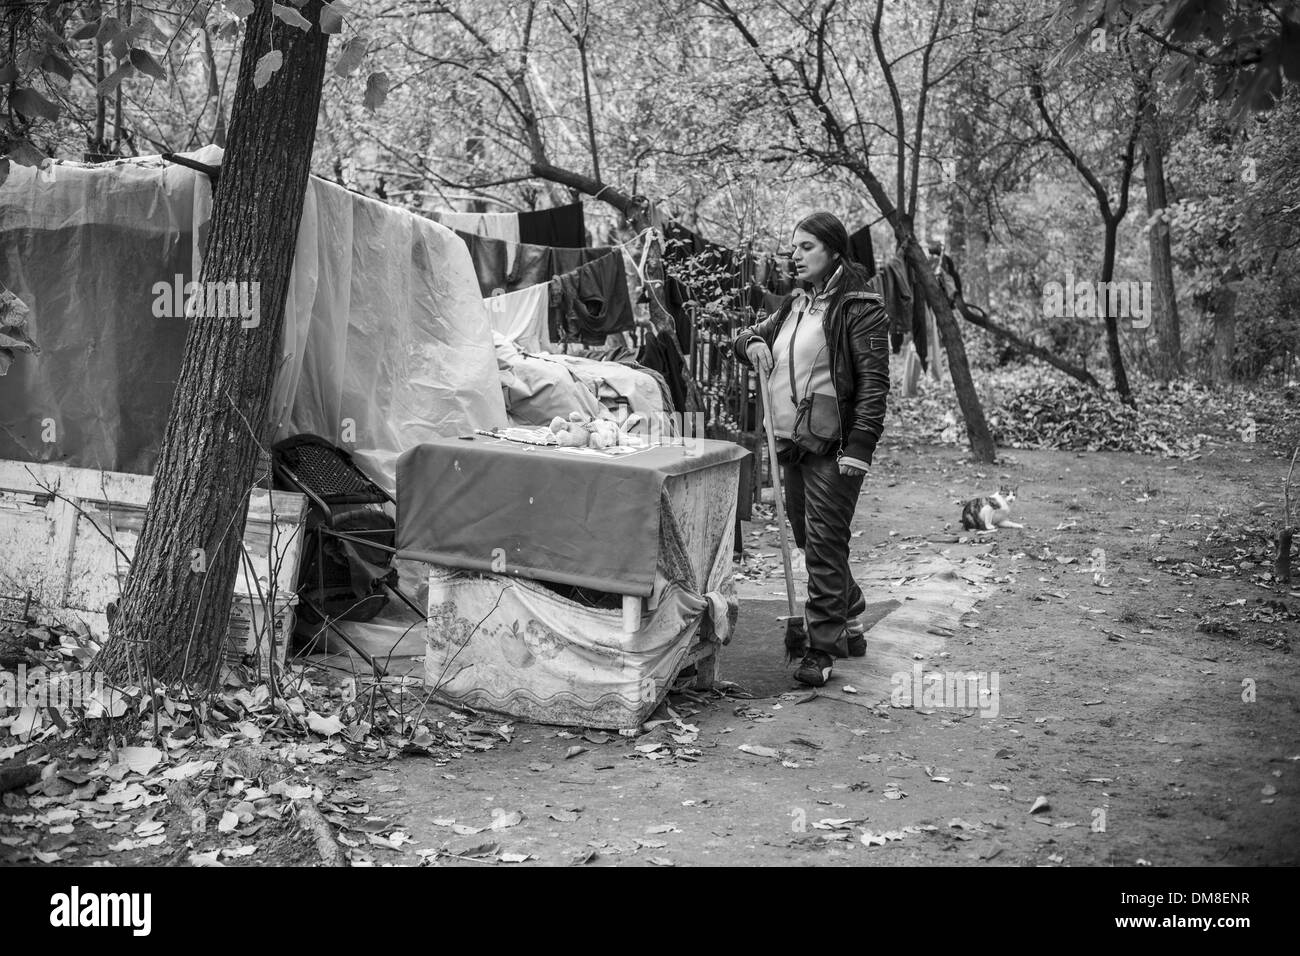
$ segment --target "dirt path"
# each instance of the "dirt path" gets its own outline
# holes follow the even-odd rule
[[[723,653],[723,694],[673,697],[667,719],[638,737],[523,724],[473,718],[430,708],[466,745],[430,751],[456,757],[397,756],[377,743],[352,751],[333,740],[295,744],[296,778],[319,786],[325,809],[353,824],[340,838],[356,863],[690,865],[978,863],[1084,865],[1295,864],[1300,857],[1300,827],[1295,798],[1300,745],[1296,657],[1300,596],[1267,588],[1267,533],[1280,518],[1283,464],[1258,445],[1217,445],[1198,460],[1175,461],[1112,453],[1011,452],[984,473],[954,450],[896,445],[882,449],[859,506],[852,556],[868,594],[871,648],[865,661],[839,666],[831,686],[816,694],[794,683],[781,657],[781,585],[777,539],[764,518],[746,528],[739,631]],[[140,810],[108,820],[61,811],[60,827],[0,825],[0,861],[184,864],[192,849],[210,851],[256,838],[256,854],[226,858],[227,865],[313,864],[317,857],[287,816],[276,815],[225,835],[213,831],[222,808],[244,797],[209,794],[210,832],[193,838],[185,809],[157,793]],[[894,675],[914,664],[929,672],[981,673],[997,693],[983,702],[921,698],[917,707],[889,705]],[[1019,529],[976,540],[955,529],[959,500],[1004,482],[1019,484]],[[977,605],[963,597],[963,617],[942,613],[934,594],[962,585],[962,575],[982,584]],[[159,830],[162,843],[124,851],[112,848],[126,836]],[[48,812],[11,792],[4,813]],[[943,582],[919,569],[952,568]]]
[[[997,717],[966,709],[870,707],[873,701],[810,695],[789,679],[772,610],[782,587],[778,576],[742,583],[742,627],[724,657],[724,678],[737,684],[723,700],[675,699],[678,718],[634,739],[516,723],[511,742],[443,764],[414,758],[369,766],[369,777],[347,783],[379,816],[402,820],[413,841],[400,851],[376,850],[376,862],[416,862],[421,849],[462,855],[486,844],[546,864],[846,864],[954,863],[1101,865],[1294,864],[1300,857],[1300,823],[1294,810],[1300,700],[1294,654],[1300,599],[1257,586],[1260,535],[1280,513],[1283,464],[1244,444],[1180,462],[1124,454],[1015,452],[984,474],[955,452],[894,448],[882,453],[858,508],[854,553],[863,568],[941,553],[959,564],[981,553],[995,575],[984,599],[923,663],[926,669],[980,672],[998,677]],[[1019,484],[1023,531],[1001,531],[988,543],[956,543],[954,500],[993,488],[1001,479]],[[775,553],[777,539],[757,524],[745,530],[757,553]],[[1048,807],[1030,813],[1040,795]]]

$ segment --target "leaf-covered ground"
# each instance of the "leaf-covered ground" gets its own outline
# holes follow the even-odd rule
[[[1001,673],[1000,714],[853,705],[800,689],[781,660],[779,628],[765,604],[782,595],[776,527],[762,510],[745,530],[740,631],[721,659],[725,683],[716,694],[677,693],[637,734],[556,728],[449,710],[430,701],[415,677],[374,682],[340,658],[322,659],[271,686],[247,674],[204,705],[177,693],[106,695],[74,734],[76,714],[0,708],[0,771],[26,766],[37,776],[0,797],[0,862],[19,864],[319,865],[318,822],[350,865],[929,863],[1088,865],[1297,863],[1300,853],[1296,792],[1300,594],[1272,580],[1272,538],[1282,518],[1282,481],[1287,463],[1272,432],[1294,424],[1272,411],[1286,396],[1254,402],[1255,442],[1240,440],[1242,405],[1203,403],[1190,392],[1176,403],[1207,437],[1164,453],[1006,450],[997,466],[973,464],[960,448],[929,444],[943,393],[893,403],[889,430],[859,505],[852,548],[856,567],[930,554],[992,562],[994,587],[927,666]],[[12,626],[0,642],[4,665],[74,669],[95,649],[85,636]],[[1017,519],[1027,526],[978,540],[958,527],[959,502],[1005,482],[1019,486]]]

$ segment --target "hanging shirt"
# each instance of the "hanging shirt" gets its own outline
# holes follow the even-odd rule
[[[601,345],[608,334],[636,328],[622,253],[612,253],[554,278],[551,283],[557,328],[552,336],[552,342],[577,340],[585,344]]]
[[[501,334],[505,340],[526,351],[536,353],[552,350],[548,332],[548,316],[550,292],[549,283],[544,282],[518,291],[484,298],[484,304],[493,331]]]
[[[556,247],[581,248],[587,246],[585,222],[582,204],[577,202],[563,206],[530,212],[518,213],[518,234],[515,241],[526,243]]]

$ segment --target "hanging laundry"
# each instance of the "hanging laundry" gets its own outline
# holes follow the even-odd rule
[[[510,243],[500,240],[475,235],[457,230],[457,234],[465,243],[470,253],[483,298],[517,291],[548,281],[552,278],[608,255],[615,250],[609,247],[561,248],[525,243]]]
[[[913,294],[905,263],[901,255],[897,251],[871,281],[872,288],[883,296],[886,311],[890,317],[891,344],[896,355],[899,350],[903,336],[910,331],[913,317]]]
[[[435,219],[453,230],[487,238],[498,239],[514,243],[521,243],[521,225],[520,214],[512,213],[439,212],[432,215]]]
[[[552,341],[562,342],[576,339],[584,344],[601,345],[608,334],[632,329],[636,326],[621,251],[610,254],[552,279],[552,304],[557,306],[556,320],[559,337],[553,337]]]
[[[913,288],[913,305],[911,319],[911,330],[913,343],[923,369],[927,367],[928,359],[928,305],[923,287],[918,282]]]
[[[915,348],[908,346],[902,370],[901,395],[905,397],[914,397],[918,391],[918,383],[921,376],[921,360]]]
[[[585,248],[587,243],[583,206],[579,201],[563,206],[518,214],[518,241],[532,244],[570,248]]]
[[[693,301],[689,288],[677,278],[668,277],[665,283],[665,295],[667,310],[673,315],[677,342],[682,353],[690,351],[692,336],[692,320],[689,307],[686,303]]]
[[[470,254],[483,297],[498,295],[546,282],[551,278],[549,249],[545,247],[524,246],[457,230],[456,234],[465,242]]]
[[[674,411],[682,411],[686,408],[687,396],[685,381],[686,372],[681,351],[677,347],[673,336],[665,331],[657,331],[647,335],[638,357],[638,362],[645,367],[662,375],[670,394]]]
[[[552,350],[548,332],[549,283],[543,283],[513,292],[485,298],[484,303],[491,328],[505,340],[525,351],[536,353]]]
[[[877,271],[869,226],[864,226],[849,236],[849,259],[865,267],[869,275],[874,275]]]
[[[928,370],[935,381],[943,381],[947,376],[947,360],[938,331],[937,320],[933,311],[929,311],[928,330],[930,362]]]

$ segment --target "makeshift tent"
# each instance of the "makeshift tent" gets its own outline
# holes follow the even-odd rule
[[[68,465],[109,473],[153,474],[185,342],[183,287],[198,274],[198,256],[211,214],[212,192],[206,176],[152,156],[95,166],[59,162],[45,175],[16,165],[0,190],[0,281],[30,308],[25,328],[41,352],[18,352],[0,383],[0,459]],[[396,457],[404,450],[436,437],[508,425],[497,374],[492,335],[467,249],[450,229],[313,177],[307,190],[286,308],[280,367],[270,401],[275,440],[306,432],[327,436],[346,448],[375,482],[393,491]],[[65,602],[100,630],[103,600]],[[415,594],[426,573],[400,561],[404,586]],[[209,147],[191,157],[214,166],[220,163],[221,150]]]
[[[52,176],[16,166],[0,190],[0,255],[4,284],[30,307],[29,333],[43,351],[38,355],[21,354],[0,382],[0,459],[54,462],[144,475],[153,471],[183,349],[186,324],[154,286],[182,286],[197,275],[197,254],[211,213],[212,193],[206,177],[153,156],[103,165],[56,164]],[[497,377],[492,337],[468,251],[451,229],[314,177],[307,190],[285,317],[282,365],[275,381],[270,411],[277,439],[305,432],[335,437],[379,484],[392,491],[396,458],[404,450],[434,437],[507,424]],[[191,157],[218,166],[222,151],[210,146]]]

